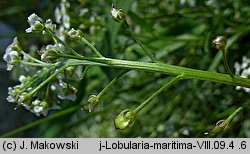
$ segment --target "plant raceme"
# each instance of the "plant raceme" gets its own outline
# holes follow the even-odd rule
[[[236,75],[233,75],[228,66],[225,52],[226,44],[226,38],[222,36],[217,37],[213,42],[213,46],[217,49],[221,50],[223,55],[225,67],[229,74],[216,73],[188,68],[171,65],[160,62],[134,34],[126,20],[126,13],[121,9],[116,9],[114,4],[111,10],[111,17],[117,22],[123,25],[142,49],[146,55],[150,58],[151,62],[134,61],[111,58],[104,57],[84,36],[80,30],[70,29],[68,15],[59,8],[55,9],[58,15],[56,19],[62,23],[64,29],[68,28],[67,35],[72,41],[85,44],[94,52],[95,56],[87,57],[80,54],[69,45],[65,40],[65,36],[60,35],[59,31],[53,23],[51,19],[44,20],[34,13],[28,17],[28,22],[30,27],[26,29],[26,33],[38,33],[47,35],[54,39],[54,44],[48,44],[38,52],[41,58],[36,58],[25,52],[18,41],[18,38],[14,38],[13,43],[8,46],[3,57],[7,64],[7,70],[10,71],[15,67],[19,66],[26,69],[32,68],[36,68],[36,73],[27,76],[21,75],[19,78],[20,84],[13,87],[9,87],[7,100],[12,103],[17,103],[17,108],[21,106],[29,110],[38,116],[42,115],[46,116],[49,110],[60,109],[61,103],[65,100],[75,101],[77,89],[72,85],[68,81],[72,74],[80,74],[76,72],[78,66],[84,66],[86,68],[78,79],[82,79],[90,66],[97,66],[119,68],[124,70],[115,78],[97,95],[90,95],[89,99],[83,105],[82,109],[91,112],[96,108],[100,106],[103,94],[121,77],[130,70],[141,70],[161,73],[173,76],[171,80],[154,93],[137,107],[123,110],[114,120],[116,129],[126,129],[134,123],[140,111],[154,98],[160,93],[181,80],[192,79],[222,83],[244,88],[250,88],[250,79],[245,78],[245,76],[240,77],[239,71],[236,71]],[[216,125],[216,128],[211,131],[213,133],[222,132],[236,114],[242,110],[242,108],[234,112],[230,119],[223,121]]]

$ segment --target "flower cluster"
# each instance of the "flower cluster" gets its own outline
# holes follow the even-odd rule
[[[68,14],[67,13],[67,8],[71,7],[70,6],[70,2],[69,4],[66,0],[62,0],[60,4],[60,7],[56,7],[55,12],[56,21],[59,25],[61,22],[66,29],[70,28],[70,18]]]
[[[6,48],[5,53],[3,57],[4,61],[5,60],[7,64],[7,69],[8,71],[12,70],[13,66],[17,65],[19,64],[21,59],[19,55],[19,51],[21,50],[20,45],[16,37],[15,37],[12,43]]]
[[[60,77],[60,75],[51,83],[50,87],[45,89],[41,91],[34,92],[34,89],[40,85],[44,78],[47,78],[51,72],[51,70],[49,69],[44,68],[43,70],[39,70],[35,75],[26,77],[22,74],[19,78],[20,84],[13,87],[8,88],[9,93],[8,91],[9,96],[7,98],[8,102],[12,102],[12,103],[16,102],[19,104],[16,106],[22,106],[34,113],[38,116],[42,114],[43,116],[47,115],[48,111],[52,109],[60,109],[60,105],[59,107],[60,101],[57,99],[65,100],[65,99],[73,101],[76,99],[76,88],[64,82],[64,79]]]
[[[55,11],[55,15],[56,23],[60,24],[59,25],[58,30],[55,31],[59,38],[64,41],[65,39],[65,31],[69,29],[70,27],[70,17],[67,12],[67,10],[70,6],[70,2],[69,4],[66,0],[62,0],[59,7],[56,7]]]
[[[250,74],[250,59],[249,59],[245,56],[243,56],[242,60],[242,64],[241,64],[238,62],[237,61],[234,65],[235,69],[235,74],[244,78],[249,78]],[[250,92],[250,88],[243,87],[239,86],[236,86],[237,91],[238,90],[243,89],[244,91],[249,93]]]
[[[20,44],[15,37],[13,41],[7,48],[3,57],[7,64],[7,70],[11,71],[13,67],[20,64],[21,68],[27,68],[31,67],[36,69],[32,70],[33,73],[30,73],[30,76],[21,75],[19,79],[20,84],[13,87],[8,87],[8,92],[9,96],[6,98],[8,102],[17,103],[17,108],[21,106],[25,108],[38,116],[43,115],[47,115],[48,111],[52,109],[60,109],[60,103],[64,100],[76,101],[76,88],[69,83],[69,78],[74,77],[72,74],[76,70],[75,67],[69,66],[65,67],[65,60],[59,61],[60,55],[61,53],[65,53],[65,44],[62,43],[64,39],[59,40],[60,36],[56,34],[61,30],[57,30],[55,24],[53,24],[51,19],[44,20],[34,13],[28,17],[28,22],[30,27],[26,29],[26,33],[47,33],[55,39],[55,44],[53,45],[50,44],[46,46],[36,50],[41,57],[40,59],[35,58],[30,54],[25,52],[21,49]],[[56,19],[58,23],[62,23],[63,27],[63,31],[65,31],[64,28],[70,28],[69,18],[70,19],[65,10],[69,7],[69,3],[65,0],[62,0],[60,7],[56,8]],[[77,38],[80,33],[72,29],[69,33],[73,38]],[[69,49],[70,47],[66,48]]]

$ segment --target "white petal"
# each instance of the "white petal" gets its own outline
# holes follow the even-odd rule
[[[27,33],[31,33],[32,31],[32,27],[27,28],[25,31]]]
[[[41,112],[43,109],[43,107],[41,106],[35,106],[34,108],[34,112],[37,113]]]
[[[27,78],[23,75],[22,74],[19,78],[19,81],[22,82]]]

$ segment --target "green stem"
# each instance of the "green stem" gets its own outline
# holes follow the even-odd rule
[[[234,76],[234,78],[230,77],[230,75],[226,74],[212,72],[199,70],[188,68],[177,66],[161,63],[140,62],[136,61],[121,60],[117,59],[105,58],[89,58],[83,57],[85,58],[74,57],[70,57],[76,59],[71,59],[66,62],[70,65],[85,65],[102,66],[120,68],[133,70],[134,69],[149,71],[154,72],[158,72],[170,75],[176,76],[180,75],[184,73],[186,77],[185,78],[202,80],[215,82],[232,85],[245,87],[250,88],[250,79],[244,78],[238,76]]]
[[[234,77],[234,76],[230,69],[228,64],[227,57],[225,49],[222,50],[224,65],[226,70],[233,79]]]
[[[47,67],[55,65],[53,64],[49,64],[45,63],[43,64],[39,63],[35,63],[23,61],[19,62],[25,65],[34,66],[43,67]]]
[[[65,65],[64,65],[60,68],[57,70],[44,81],[40,84],[28,94],[32,95],[30,96],[32,96],[40,89],[45,85],[51,80],[55,77],[57,77],[55,76],[65,70],[68,66],[66,63]]]
[[[244,107],[240,107],[232,113],[225,121],[225,123],[229,123],[228,124],[236,117],[236,115],[244,109]]]
[[[21,50],[20,53],[32,60],[38,63],[43,64],[48,64],[46,63],[41,61],[35,58]]]
[[[104,56],[92,45],[89,41],[82,37],[81,41],[89,46],[95,53],[98,57],[103,58]]]
[[[137,38],[134,34],[133,30],[129,27],[128,23],[127,23],[125,20],[124,25],[129,32],[133,38],[139,45],[143,50],[145,53],[153,62],[158,63],[160,62],[154,57],[154,56],[147,48],[147,47],[143,45],[139,39],[137,39]]]
[[[87,72],[91,66],[86,66],[86,67],[80,77],[80,80],[84,79],[86,75]]]
[[[100,100],[100,98],[113,84],[122,76],[128,72],[128,70],[124,70],[126,71],[123,71],[120,73],[107,85],[105,87],[97,96],[99,98]]]
[[[146,100],[137,107],[134,111],[136,113],[137,113],[143,108],[154,98],[159,94],[170,87],[171,86],[175,84],[179,81],[185,78],[185,76],[186,75],[182,74],[180,75],[179,75],[171,80],[166,84],[159,89],[154,93]]]
[[[53,114],[53,115],[46,117],[42,119],[38,120],[34,122],[24,126],[16,129],[0,136],[0,138],[4,138],[13,136],[14,135],[27,130],[39,125],[40,124],[44,123],[57,118],[65,115],[75,111],[81,107],[78,105],[77,105],[66,109]]]
[[[83,56],[78,53],[68,45],[59,38],[52,32],[49,30],[45,28],[45,30],[44,28],[45,32],[47,32],[51,37],[55,39],[60,43],[73,54],[76,56],[81,57],[85,57]]]

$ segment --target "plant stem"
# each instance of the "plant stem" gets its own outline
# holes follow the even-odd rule
[[[21,50],[20,53],[32,60],[38,63],[43,64],[48,64],[35,58]]]
[[[113,84],[122,76],[128,72],[128,70],[124,70],[126,71],[123,71],[120,73],[107,85],[105,87],[97,96],[99,98],[100,100],[100,98]]]
[[[134,69],[149,71],[154,72],[158,72],[170,75],[178,76],[184,73],[186,78],[202,80],[215,82],[232,85],[239,86],[247,87],[250,88],[250,79],[244,78],[238,76],[234,76],[234,78],[230,77],[230,75],[226,74],[212,72],[199,70],[188,68],[177,66],[161,63],[154,63],[144,62],[132,61],[115,59],[107,58],[85,58],[87,57],[82,58],[71,56],[71,58],[75,58],[76,59],[71,59],[66,62],[70,65],[85,65],[102,66],[120,68],[133,70]]]
[[[82,37],[81,41],[89,46],[95,53],[98,57],[103,58],[104,56],[92,45],[89,41]]]
[[[244,107],[240,107],[234,111],[234,112],[224,121],[229,124],[236,116],[236,115],[244,109]]]
[[[147,47],[143,45],[139,39],[137,39],[137,38],[134,34],[133,30],[129,27],[128,23],[126,21],[123,23],[126,28],[129,32],[133,38],[139,45],[143,50],[145,53],[153,62],[158,63],[160,62],[154,57],[154,56],[147,48]]]
[[[230,69],[228,64],[227,57],[225,49],[222,50],[224,65],[226,70],[233,79],[234,77],[234,76]]]
[[[66,69],[68,66],[66,63],[65,65],[64,65],[60,68],[57,70],[44,81],[40,84],[28,94],[32,95],[31,96],[33,95],[41,88],[45,85],[51,80],[58,74]]]
[[[23,61],[19,62],[25,65],[34,66],[43,67],[47,67],[55,65],[53,64],[49,64],[45,63],[43,64],[39,63],[35,63]]]
[[[47,32],[51,37],[55,39],[60,43],[73,54],[76,56],[81,57],[85,57],[83,56],[78,53],[68,45],[59,38],[52,32],[49,30],[45,28],[45,30],[44,28],[45,32]]]
[[[81,80],[85,78],[87,72],[91,66],[89,65],[88,67],[87,65],[80,77],[80,81]]]
[[[146,100],[142,103],[135,109],[134,108],[135,113],[137,113],[144,107],[155,97],[162,92],[167,89],[171,86],[175,84],[179,81],[185,78],[185,76],[186,75],[183,74],[179,75],[171,80],[166,84],[159,89],[154,93]]]

